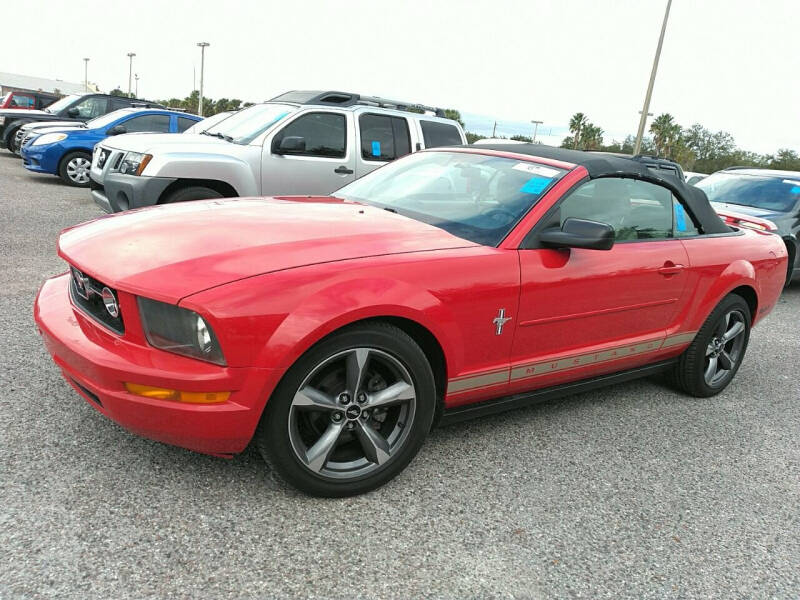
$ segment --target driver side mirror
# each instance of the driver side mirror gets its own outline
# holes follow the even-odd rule
[[[281,155],[286,154],[303,153],[306,149],[306,145],[304,137],[300,136],[287,136],[282,139],[276,150],[274,147],[273,152]]]
[[[116,125],[108,130],[107,133],[108,136],[112,136],[126,133],[127,131],[126,127],[122,125]]]
[[[80,112],[78,108],[70,108],[67,112],[68,116],[72,118],[76,118],[80,116]]]
[[[594,221],[568,217],[560,229],[552,228],[544,230],[539,236],[539,240],[545,247],[560,248],[578,248],[602,250],[610,250],[613,246],[615,238],[615,231],[610,225]]]

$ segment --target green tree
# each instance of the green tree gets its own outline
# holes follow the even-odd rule
[[[444,112],[445,118],[451,119],[459,123],[463,129],[465,126],[464,121],[463,121],[459,111],[455,109],[445,109]]]
[[[528,136],[518,134],[510,137],[510,140],[519,141],[528,143],[532,143],[532,138]]]
[[[483,135],[467,131],[465,133],[467,141],[468,144],[472,144],[481,139],[487,139],[487,137]]]
[[[681,128],[675,121],[673,116],[668,113],[663,113],[656,118],[651,124],[650,131],[653,135],[657,155],[668,158],[673,158],[673,151],[681,136]]]
[[[127,94],[122,91],[119,87],[117,87],[113,89],[108,93],[112,96],[123,97],[127,97]]]
[[[581,141],[581,137],[582,129],[588,124],[588,120],[584,113],[578,112],[573,115],[569,124],[569,130],[572,134],[572,148],[577,149]]]

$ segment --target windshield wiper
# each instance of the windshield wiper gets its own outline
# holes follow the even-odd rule
[[[213,137],[217,137],[226,141],[231,142],[234,140],[231,136],[227,136],[218,132],[214,133],[210,133],[210,132],[206,130],[201,132],[201,135],[207,135]]]

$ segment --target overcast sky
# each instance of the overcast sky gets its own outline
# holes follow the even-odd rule
[[[11,11],[16,17],[30,12],[32,24],[4,28],[0,71],[82,82],[84,56],[90,57],[89,78],[105,92],[118,85],[127,91],[128,52],[135,51],[134,71],[140,75],[139,95],[150,99],[187,96],[193,86],[193,67],[199,69],[199,40],[212,43],[206,53],[205,96],[261,101],[289,89],[337,89],[455,108],[465,113],[501,120],[506,133],[535,119],[545,121],[539,132],[560,134],[574,112],[581,111],[606,131],[606,142],[635,132],[667,0],[473,0],[384,1],[376,0],[231,1],[170,1],[103,2],[79,0],[40,0]],[[674,0],[651,105],[652,113],[671,112],[684,127],[696,122],[732,133],[741,148],[771,153],[781,146],[800,150],[800,54],[798,38],[800,0]],[[488,122],[471,115],[466,124],[475,128]]]

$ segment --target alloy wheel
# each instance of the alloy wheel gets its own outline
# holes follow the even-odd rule
[[[396,357],[376,348],[360,347],[336,353],[313,368],[294,394],[289,413],[289,435],[293,452],[303,465],[317,476],[337,480],[356,479],[379,469],[398,453],[408,439],[416,409],[416,389],[408,370]]]
[[[744,314],[738,309],[734,309],[724,314],[715,328],[711,340],[707,346],[705,355],[704,378],[707,385],[711,387],[717,387],[724,382],[731,376],[742,357],[746,338],[744,334],[747,328]]]

